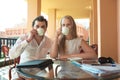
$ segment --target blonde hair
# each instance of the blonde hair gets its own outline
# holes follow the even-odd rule
[[[65,19],[69,19],[72,24],[72,28],[70,32],[72,36],[72,39],[77,38],[76,24],[74,20],[71,16],[68,15],[64,16],[62,19],[61,17],[60,26],[61,30],[62,28],[62,20]],[[59,44],[59,52],[61,53],[65,53],[65,48],[66,50],[65,44],[65,40],[66,40],[65,36],[63,36],[60,41]]]

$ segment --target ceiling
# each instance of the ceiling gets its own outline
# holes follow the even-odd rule
[[[92,0],[41,0],[42,5],[41,3],[42,8],[41,6],[42,13],[43,12],[47,14],[48,14],[48,10],[51,9],[55,9],[56,11],[56,18],[60,18],[64,16],[65,15],[70,15],[74,17],[75,18],[89,18],[90,17],[90,13],[91,9]]]

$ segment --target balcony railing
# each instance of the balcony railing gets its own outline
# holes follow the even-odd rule
[[[1,47],[4,45],[6,45],[10,48],[14,45],[17,39],[18,38],[0,38],[0,59],[4,57],[3,52],[2,54]]]

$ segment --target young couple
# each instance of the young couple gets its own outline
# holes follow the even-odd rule
[[[48,23],[46,19],[42,16],[39,16],[34,19],[32,23],[32,29],[29,33],[24,35],[19,38],[18,39],[15,44],[11,49],[9,52],[9,57],[13,59],[18,57],[19,55],[20,57],[20,63],[21,63],[32,60],[38,60],[42,58],[45,58],[48,52],[50,52],[50,57],[53,58],[60,58],[58,59],[67,58],[77,57],[84,58],[97,58],[97,56],[95,52],[86,42],[86,41],[81,38],[77,37],[76,26],[74,19],[71,16],[67,15],[62,18],[60,23],[60,27],[56,32],[55,36],[54,41],[53,41],[46,36],[45,33],[47,30]],[[37,75],[45,77],[47,77],[46,71],[44,70],[41,71],[37,69],[32,69],[32,68],[30,69],[25,69],[28,73]],[[63,65],[64,63],[65,62],[61,63],[61,66],[63,66],[59,74],[57,75],[61,78],[68,74],[72,74],[65,71],[69,71],[68,66],[69,68],[69,64],[67,65]],[[14,74],[14,79],[12,80],[21,80],[16,73],[16,78]],[[81,47],[84,52],[82,53],[80,53]],[[59,75],[60,73],[60,77]],[[71,73],[71,70],[70,71]]]

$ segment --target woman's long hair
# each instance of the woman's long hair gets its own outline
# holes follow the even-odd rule
[[[69,19],[72,24],[72,30],[71,28],[70,32],[72,36],[72,39],[77,38],[77,34],[75,21],[74,20],[71,16],[67,15],[63,17],[60,22],[60,27],[62,30],[62,20],[65,19]],[[66,49],[65,45],[65,41],[66,39],[64,34],[59,42],[59,52],[63,54],[64,54]]]

